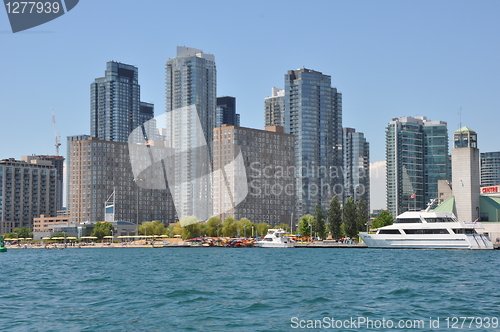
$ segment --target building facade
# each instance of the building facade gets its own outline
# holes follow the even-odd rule
[[[29,163],[12,159],[5,159],[0,161],[0,234],[12,232],[14,228],[20,228],[25,226],[29,228],[33,228],[33,219],[43,214],[50,215],[56,215],[57,207],[57,170],[53,165]]]
[[[168,60],[166,64],[166,127],[168,132],[165,138],[169,145],[179,157],[173,163],[175,179],[169,178],[169,184],[179,218],[194,215],[201,220],[209,218],[212,214],[211,207],[212,163],[210,159],[213,134],[213,130],[216,124],[216,72],[215,59],[213,55],[204,53],[200,50],[186,47],[177,47],[177,57]]]
[[[216,120],[216,127],[220,127],[224,124],[240,126],[240,114],[236,113],[236,97],[224,96],[222,97],[217,97]]]
[[[149,120],[153,118],[153,104],[140,102],[140,87],[138,83],[138,68],[134,66],[117,62],[111,61],[107,63],[104,77],[98,78],[91,84],[90,103],[90,122],[91,132],[90,136],[98,138],[102,140],[120,142],[127,142],[129,134],[137,127]]]
[[[430,199],[438,198],[438,180],[445,180],[450,179],[450,169],[448,151],[448,138],[446,121],[431,121],[424,117],[409,117],[393,118],[386,128],[386,156],[387,178],[386,182],[387,196],[387,207],[389,212],[394,215],[398,215],[405,211],[425,209]]]
[[[69,141],[70,146],[71,166],[68,174],[70,187],[67,201],[71,217],[71,222],[76,223],[105,221],[105,203],[113,196],[113,204],[114,220],[125,221],[139,224],[145,221],[159,220],[167,224],[174,221],[175,214],[171,199],[164,183],[161,189],[146,189],[142,186],[137,186],[132,170],[129,154],[129,147],[127,143],[105,141],[91,137],[85,140],[75,141]]]
[[[480,182],[479,159],[479,151],[477,143],[477,136],[476,132],[466,127],[462,127],[454,133],[453,139],[454,143],[454,147],[452,151],[452,162],[453,166],[452,175],[452,185],[457,217],[460,221],[471,222],[480,217]]]
[[[320,72],[303,68],[298,70],[290,70],[285,76],[285,132],[294,135],[296,147],[295,152],[295,164],[298,170],[296,187],[297,193],[297,214],[302,215],[314,212],[314,208],[317,204],[327,210],[330,200],[337,194],[341,200],[343,189],[343,180],[342,169],[343,165],[342,142],[342,95],[336,89],[331,87],[331,77]]]
[[[63,202],[64,168],[64,163],[65,159],[63,156],[47,155],[32,155],[30,156],[22,156],[20,160],[30,163],[43,165],[43,164],[55,167],[57,171],[57,181],[56,190],[57,194],[56,203],[56,211],[62,210],[63,206]]]
[[[481,170],[480,168],[481,174],[481,186],[495,186],[500,185],[500,152],[488,152],[480,154]]]
[[[247,218],[256,223],[265,222],[271,225],[278,225],[282,223],[290,224],[293,216],[297,217],[295,210],[295,173],[294,136],[284,133],[282,127],[266,127],[266,131],[228,125],[224,125],[214,130],[214,169],[224,169],[225,173],[215,173],[213,186],[214,200],[214,214],[220,215],[222,220],[227,216],[232,216],[238,219]],[[248,194],[244,197],[236,197],[231,194],[239,191],[240,186],[248,186]],[[241,151],[244,162],[244,169],[231,163]],[[239,204],[233,203],[242,200]]]
[[[344,201],[349,197],[353,197],[355,201],[364,200],[367,204],[369,212],[370,192],[370,171],[369,144],[363,134],[364,133],[356,132],[354,128],[343,128],[343,139],[344,173]]]
[[[270,97],[265,98],[265,126],[285,126],[285,90],[272,87],[272,93]]]

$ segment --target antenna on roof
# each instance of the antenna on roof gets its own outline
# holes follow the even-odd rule
[[[462,107],[460,107],[459,116],[459,129],[462,128],[461,115],[462,111]]]

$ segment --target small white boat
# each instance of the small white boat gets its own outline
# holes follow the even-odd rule
[[[261,240],[256,242],[258,247],[267,248],[285,248],[294,247],[294,243],[289,237],[285,236],[286,232],[282,229],[269,229],[265,237]]]
[[[478,222],[459,222],[453,213],[443,212],[417,211],[403,213],[397,217],[393,225],[391,225],[379,228],[375,235],[364,232],[358,233],[368,247],[375,248],[404,248],[427,249],[493,249],[493,245],[490,239],[486,236],[475,231],[484,227]]]

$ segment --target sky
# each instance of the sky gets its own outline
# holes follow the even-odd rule
[[[499,1],[462,1],[458,0],[426,1],[334,1],[189,1],[115,0],[89,1],[81,0],[73,10],[54,20],[23,32],[12,33],[6,12],[0,9],[0,58],[2,65],[0,80],[1,139],[0,158],[19,158],[23,155],[55,153],[55,138],[51,114],[53,108],[62,142],[59,154],[66,155],[66,136],[90,133],[90,85],[96,77],[103,77],[107,62],[112,60],[138,66],[142,100],[155,103],[155,116],[165,110],[165,64],[167,59],[176,57],[176,46],[194,47],[215,55],[217,70],[217,95],[235,96],[242,126],[264,129],[264,98],[270,96],[272,87],[284,88],[284,76],[288,70],[305,67],[331,76],[333,87],[343,94],[343,125],[364,133],[370,144],[370,160],[372,164],[372,208],[385,208],[385,182],[383,173],[385,156],[385,127],[393,117],[426,115],[431,120],[447,121],[450,136],[462,123],[478,132],[478,144],[481,152],[500,151],[497,135],[500,116],[500,38]]]

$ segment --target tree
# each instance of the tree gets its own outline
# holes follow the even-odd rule
[[[195,223],[184,226],[182,229],[182,238],[183,240],[195,238],[203,235],[203,231],[204,231],[202,224],[198,223]]]
[[[237,230],[240,235],[241,236],[246,237],[251,237],[252,227],[255,227],[255,224],[248,219],[246,218],[241,218],[237,223],[236,221],[237,226]]]
[[[358,232],[361,231],[365,231],[366,229],[366,225],[370,218],[368,208],[366,201],[362,200],[361,200],[357,202],[357,228]]]
[[[342,219],[342,212],[340,204],[336,195],[330,202],[329,208],[327,212],[329,229],[333,238],[338,240],[342,235],[341,229]]]
[[[313,227],[314,232],[316,232],[320,238],[324,239],[326,236],[326,231],[324,214],[322,209],[320,205],[318,203],[315,207],[315,218],[314,222]]]
[[[356,237],[358,233],[357,224],[357,208],[353,198],[349,197],[344,204],[343,210],[344,224],[344,230],[347,235],[352,238]]]
[[[141,223],[138,228],[138,234],[141,235],[162,235],[167,233],[168,232],[164,224],[160,220],[157,220],[149,222],[146,221]]]
[[[372,224],[372,228],[379,228],[384,226],[391,225],[394,223],[394,219],[392,215],[387,210],[383,210],[377,218],[375,218]]]
[[[33,233],[30,229],[25,226],[24,226],[20,228],[14,228],[14,233],[16,233],[19,239],[20,238],[31,238],[33,237]]]
[[[220,235],[220,230],[222,226],[222,225],[221,221],[219,217],[213,216],[207,220],[205,227],[205,234],[210,237],[215,237]]]
[[[237,228],[236,221],[234,217],[233,217],[230,216],[225,218],[222,224],[222,232],[224,236],[231,237],[235,237],[237,234]]]
[[[109,236],[111,235],[111,231],[113,227],[111,223],[107,222],[97,222],[93,229],[93,232],[91,236],[95,236],[99,240],[101,240],[105,236]]]
[[[311,234],[311,225],[314,224],[314,218],[312,215],[308,214],[300,218],[299,223],[299,231],[300,235],[305,236],[310,236]]]
[[[167,232],[168,233],[170,237],[174,237],[176,235],[182,235],[182,227],[180,226],[180,222],[177,222],[177,223],[168,227]]]
[[[272,227],[271,226],[264,222],[261,222],[256,225],[257,236],[261,236],[262,237],[266,235],[268,230]]]

